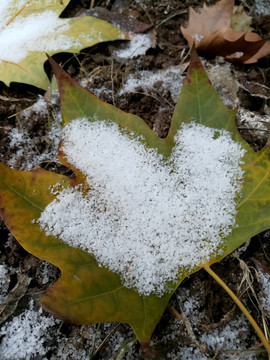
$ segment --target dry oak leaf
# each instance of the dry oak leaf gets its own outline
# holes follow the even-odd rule
[[[181,26],[181,31],[188,42],[190,47],[194,44],[197,50],[201,52],[224,57],[228,59],[244,63],[253,63],[258,61],[258,59],[270,54],[270,41],[263,39],[257,34],[252,32],[236,31],[231,28],[231,18],[233,14],[234,0],[222,0],[213,5],[215,6],[208,7],[204,4],[201,13],[197,13],[190,7],[188,26],[185,28]]]

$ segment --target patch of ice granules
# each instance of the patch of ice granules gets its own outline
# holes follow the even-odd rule
[[[238,358],[240,349],[244,353],[243,349],[247,348],[248,342],[250,340],[250,336],[243,336],[243,334],[248,334],[250,326],[243,314],[241,314],[232,320],[227,324],[219,328],[213,329],[208,333],[206,333],[200,336],[199,340],[201,344],[205,344],[209,349],[217,352],[218,351],[222,350],[220,355],[219,359],[241,359],[254,360],[257,358],[251,353],[246,356]],[[232,350],[228,355],[225,350],[230,350],[235,349],[235,355]]]
[[[10,279],[8,273],[8,269],[6,265],[2,264],[0,266],[0,302],[1,304],[5,296],[8,291]]]
[[[52,317],[43,316],[43,312],[41,308],[37,311],[34,311],[33,302],[30,302],[30,307],[18,316],[13,317],[11,321],[6,323],[0,330],[0,336],[2,337],[0,347],[0,359],[5,360],[12,360],[23,359],[28,360],[33,359],[33,355],[41,356],[47,354],[47,348],[46,343],[52,339],[52,337],[49,330],[54,326],[60,322]]]
[[[152,43],[151,36],[152,35],[146,34],[141,34],[134,36],[134,37],[125,47],[125,48],[114,52],[114,55],[119,58],[128,59],[133,58],[139,55],[144,55],[149,48],[151,48]]]
[[[141,294],[147,295],[154,293],[161,295],[168,290],[167,282],[176,280],[180,268],[191,268],[209,259],[211,255],[221,251],[222,239],[228,236],[235,225],[236,206],[235,199],[239,196],[243,172],[240,166],[242,157],[245,151],[237,143],[233,141],[230,132],[217,130],[193,123],[183,125],[175,137],[175,144],[170,157],[167,161],[153,149],[149,149],[137,139],[119,129],[117,125],[107,121],[99,121],[91,122],[85,119],[77,119],[64,128],[63,150],[69,162],[85,174],[92,189],[85,198],[80,189],[69,188],[64,190],[45,209],[39,219],[40,226],[49,235],[57,236],[73,247],[80,247],[94,256],[100,264],[121,275],[123,283],[127,287],[136,289]]]
[[[146,92],[150,91],[155,93],[155,84],[161,81],[161,87],[164,89],[169,89],[172,99],[176,103],[178,99],[180,91],[184,78],[181,73],[181,69],[177,66],[170,66],[165,70],[154,72],[146,70],[138,71],[136,73],[136,78],[131,73],[119,93],[120,96],[128,92],[135,92],[136,88],[140,87]]]
[[[260,270],[258,270],[258,273],[262,288],[263,295],[262,300],[262,305],[265,310],[269,312],[270,312],[270,275]]]
[[[5,0],[0,6],[0,14],[2,9],[5,17],[5,22],[1,21],[0,26],[0,37],[1,61],[8,61],[18,63],[26,57],[30,51],[39,51],[46,52],[60,50],[67,50],[75,46],[81,45],[79,41],[62,33],[69,29],[69,19],[59,19],[57,15],[54,11],[46,10],[41,13],[34,13],[25,17],[18,15],[8,24],[14,13],[18,12],[18,8],[14,9],[10,9],[9,3]]]

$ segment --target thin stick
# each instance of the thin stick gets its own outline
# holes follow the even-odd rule
[[[270,345],[266,338],[264,334],[256,322],[242,302],[240,300],[233,292],[223,281],[210,267],[209,265],[204,265],[203,267],[220,285],[231,297],[241,310],[250,322],[265,347],[265,348],[269,355],[270,355]]]
[[[28,2],[24,4],[21,9],[18,10],[17,13],[15,13],[12,17],[6,24],[7,27],[24,9],[32,0],[28,0],[30,1],[26,1]]]
[[[95,351],[93,355],[92,354],[92,359],[95,359],[98,354],[100,351],[105,345],[108,340],[116,331],[119,327],[120,327],[121,323],[117,323],[117,324],[109,333],[98,347]]]
[[[94,6],[94,0],[91,0],[90,6],[89,9],[92,9]]]
[[[182,14],[187,13],[187,10],[182,10],[176,13],[174,13],[170,15],[166,18],[159,22],[156,26],[156,28],[160,27],[163,24],[174,17],[175,17]]]
[[[112,91],[112,101],[114,106],[115,106],[115,102],[114,89],[114,79],[113,75],[114,69],[114,65],[113,58],[111,58],[111,75]]]
[[[166,307],[167,311],[170,312],[170,313],[172,316],[180,321],[183,320],[183,316],[176,310],[174,306],[169,303],[168,304]]]

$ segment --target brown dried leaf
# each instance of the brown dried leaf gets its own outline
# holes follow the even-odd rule
[[[204,4],[201,13],[198,13],[190,7],[189,10],[189,19],[188,26],[185,28],[181,26],[181,31],[191,47],[194,41],[196,48],[201,40],[208,36],[210,34],[216,31],[226,27],[230,27],[231,19],[233,11],[234,4],[234,0],[222,0],[215,5],[210,7],[209,7]]]
[[[212,7],[208,7],[204,4],[201,14],[196,13],[191,7],[190,10],[188,26],[185,28],[181,27],[181,30],[184,36],[187,40],[190,47],[194,43],[198,51],[209,54],[222,56],[228,59],[245,63],[252,63],[257,62],[259,58],[270,54],[270,41],[263,39],[257,34],[252,32],[238,31],[233,30],[230,26],[234,2],[233,0],[222,0]]]

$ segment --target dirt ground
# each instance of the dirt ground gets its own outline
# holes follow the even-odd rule
[[[134,32],[149,34],[150,46],[143,54],[126,58],[117,55],[129,46],[125,42],[104,43],[83,51],[75,56],[60,54],[55,57],[73,77],[103,100],[116,106],[123,110],[140,116],[160,137],[165,137],[170,126],[170,120],[186,70],[189,50],[180,30],[180,25],[186,25],[188,18],[188,7],[200,8],[201,0],[145,1],[118,0],[112,1],[95,1],[96,7],[89,11],[90,1],[72,1],[62,16],[95,15],[104,16],[109,20],[107,10],[113,17],[113,22],[121,21],[120,11],[131,20],[121,24],[125,29]],[[126,324],[104,324],[78,327],[68,323],[56,322],[49,326],[50,336],[44,335],[43,353],[37,350],[22,358],[18,349],[17,359],[138,359],[142,357],[156,359],[268,359],[267,355],[254,331],[232,300],[206,272],[200,271],[185,280],[173,296],[168,307],[154,332],[151,347],[145,354],[141,353],[132,331]],[[18,170],[30,170],[36,165],[69,175],[70,171],[58,163],[57,156],[57,146],[61,135],[58,94],[50,94],[29,86],[14,84],[9,88],[0,83],[0,160]],[[269,120],[270,110],[270,56],[250,65],[226,63],[222,58],[202,58],[203,63],[216,89],[225,103],[231,108],[238,107],[237,121],[240,132],[256,151],[263,147],[267,140],[267,130],[260,122]],[[2,328],[6,330],[9,323],[29,309],[29,301],[34,300],[34,310],[39,311],[38,302],[43,293],[60,275],[59,270],[27,253],[10,234],[3,222],[0,222],[0,259],[6,270],[2,283],[1,299],[3,303],[0,307]],[[212,268],[240,298],[257,322],[269,335],[270,305],[265,303],[265,299],[270,303],[270,295],[266,293],[261,272],[270,277],[270,232],[266,231],[251,239],[242,247]],[[236,5],[243,5],[247,13],[253,17],[252,27],[261,37],[270,37],[270,16],[256,14],[253,1],[236,1]],[[136,86],[125,87],[131,77]],[[50,73],[49,65],[45,64],[46,72]],[[151,73],[158,74],[152,82]],[[184,316],[181,320],[175,310]],[[6,335],[2,330],[2,342]],[[210,0],[207,5],[217,2]],[[42,318],[47,316],[43,311]]]

